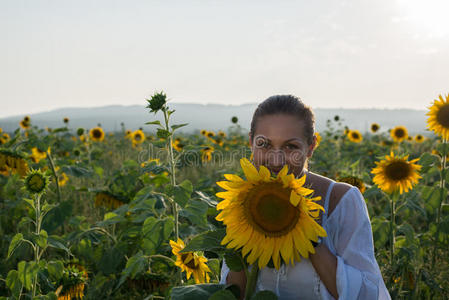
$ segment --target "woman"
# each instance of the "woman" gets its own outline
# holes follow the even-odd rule
[[[253,156],[253,162],[256,167],[263,165],[269,169],[273,174],[277,174],[286,163],[290,170],[297,178],[306,174],[306,186],[314,190],[313,196],[321,196],[320,204],[325,208],[325,213],[320,215],[318,221],[327,232],[327,237],[314,244],[316,254],[310,254],[309,259],[303,258],[293,265],[282,265],[279,271],[273,268],[266,267],[260,270],[256,290],[270,290],[277,294],[280,299],[390,299],[375,258],[371,226],[364,199],[357,188],[345,183],[339,183],[307,170],[307,161],[312,155],[317,142],[314,133],[314,115],[310,108],[303,104],[300,99],[290,95],[281,95],[268,98],[258,106],[253,116],[249,135]],[[234,284],[239,286],[243,296],[246,282],[245,272],[233,272],[223,263],[221,283]]]

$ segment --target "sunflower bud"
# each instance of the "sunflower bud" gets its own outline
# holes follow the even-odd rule
[[[166,100],[166,96],[162,91],[161,93],[157,93],[152,96],[150,100],[146,99],[148,103],[147,108],[150,108],[151,112],[153,112],[155,113],[163,108],[167,101]]]
[[[238,122],[238,118],[235,116],[234,115],[231,119],[231,122],[235,124]]]
[[[48,176],[44,175],[40,170],[32,170],[24,179],[25,183],[25,187],[28,192],[32,194],[38,194],[43,193],[48,186],[49,184],[49,180]]]

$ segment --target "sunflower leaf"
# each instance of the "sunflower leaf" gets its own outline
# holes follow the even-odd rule
[[[159,120],[155,120],[157,121],[146,122],[145,125],[158,125],[162,126]]]
[[[241,256],[240,258],[239,256],[242,255],[233,251],[229,251],[224,256],[226,264],[229,268],[231,270],[235,272],[240,272],[244,267]]]
[[[171,127],[173,131],[180,128],[188,125],[188,123],[185,123],[181,124],[175,124],[171,126]]]
[[[266,290],[262,291],[260,291],[255,294],[251,297],[251,300],[276,300],[278,299],[276,295],[273,292]]]
[[[222,240],[226,234],[226,229],[219,229],[214,231],[208,231],[200,234],[194,237],[186,246],[181,252],[200,251],[209,251],[214,252],[218,254],[226,251],[226,247],[222,246],[221,243]]]
[[[216,292],[209,297],[208,300],[233,300],[237,299],[234,295],[230,290],[225,289]]]
[[[170,136],[171,134],[170,132],[164,129],[158,128],[157,130],[157,134],[156,134],[158,138],[166,138]]]
[[[221,284],[197,284],[195,285],[179,286],[172,288],[170,295],[170,299],[177,300],[189,300],[208,299],[212,295],[218,291],[224,290],[225,286]]]
[[[7,258],[9,258],[18,247],[19,247],[23,240],[23,236],[21,233],[17,233],[13,238],[11,242],[9,247],[8,252]]]

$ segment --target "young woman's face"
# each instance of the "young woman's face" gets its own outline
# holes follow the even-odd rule
[[[266,115],[258,118],[254,134],[253,140],[250,139],[250,145],[252,149],[254,164],[258,169],[261,164],[268,168],[273,174],[277,174],[286,163],[288,165],[289,171],[297,176],[300,175],[304,168],[305,162],[312,155],[315,144],[315,138],[313,144],[308,146],[304,133],[304,126],[303,121],[299,120],[296,116],[285,114],[276,114],[272,115]]]

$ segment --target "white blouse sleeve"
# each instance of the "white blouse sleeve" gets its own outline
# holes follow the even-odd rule
[[[330,249],[337,257],[337,263],[336,282],[339,299],[382,299],[391,299],[385,285],[378,265],[374,253],[374,246],[371,225],[365,201],[358,188],[352,187],[342,198],[329,218],[327,222],[328,236],[335,249]],[[321,289],[323,298],[333,299],[323,284]]]

